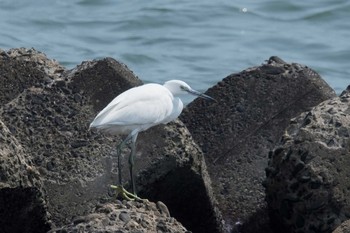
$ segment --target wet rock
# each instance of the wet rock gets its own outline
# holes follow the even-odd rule
[[[268,153],[280,139],[291,118],[296,116],[323,101],[335,96],[334,92],[322,79],[316,72],[305,66],[293,63],[289,64],[276,57],[271,57],[267,64],[245,70],[237,74],[233,74],[225,78],[215,86],[209,89],[206,93],[216,99],[217,103],[196,99],[187,107],[180,117],[191,133],[196,142],[203,150],[209,173],[211,178],[215,196],[219,203],[219,207],[223,215],[227,231],[244,232],[270,232],[265,199],[265,191],[262,185],[268,161]]]
[[[314,232],[320,233],[332,231],[350,216],[349,169],[350,159],[349,155],[350,147],[350,138],[349,134],[350,122],[350,91],[344,91],[342,95],[323,102],[310,110],[291,120],[290,124],[282,138],[281,142],[270,155],[269,165],[266,171],[266,197],[269,207],[270,214],[278,231],[291,232]]]

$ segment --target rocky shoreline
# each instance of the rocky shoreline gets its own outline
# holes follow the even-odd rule
[[[138,151],[136,161],[137,185],[140,196],[150,200],[143,203],[117,200],[108,186],[117,180],[115,146],[121,138],[105,136],[88,130],[88,126],[94,115],[119,93],[143,83],[125,65],[111,58],[84,62],[72,70],[68,70],[44,54],[33,49],[19,48],[0,52],[0,232],[201,232],[267,233],[280,232],[347,232],[350,215],[349,201],[350,131],[350,95],[347,89],[339,97],[316,72],[304,65],[285,62],[277,57],[272,57],[264,64],[230,75],[205,92],[216,99],[217,103],[197,99],[188,105],[178,120],[167,125],[155,127],[141,134],[138,140]],[[127,167],[123,166],[123,177],[128,177]],[[127,165],[127,155],[122,162]]]

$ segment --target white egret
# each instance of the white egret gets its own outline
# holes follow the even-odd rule
[[[95,118],[90,125],[90,128],[94,128],[110,135],[126,134],[128,135],[117,147],[119,182],[119,186],[111,186],[122,193],[123,197],[127,199],[137,198],[136,194],[133,170],[134,162],[136,140],[139,132],[144,131],[155,125],[162,124],[166,124],[179,116],[183,109],[183,103],[180,98],[182,94],[192,94],[207,99],[215,100],[214,99],[193,89],[185,82],[178,80],[169,80],[162,85],[152,83],[132,88],[122,93],[112,100]],[[120,158],[122,147],[131,139],[131,152],[129,158],[130,174],[133,194],[126,191],[122,186],[121,167]]]

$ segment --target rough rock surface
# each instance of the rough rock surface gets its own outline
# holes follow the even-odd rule
[[[350,219],[350,168],[350,94],[349,89],[340,96],[323,102],[311,110],[291,120],[290,125],[287,129],[282,139],[281,145],[276,147],[270,155],[269,165],[267,169],[266,190],[270,213],[275,223],[280,223],[278,231],[291,232],[301,232],[320,233],[331,232],[345,220]]]
[[[115,204],[106,204],[98,206],[94,212],[85,216],[79,216],[75,218],[71,224],[55,229],[51,230],[50,233],[73,232],[80,232],[93,233],[97,232],[112,233],[118,232],[119,233],[140,233],[157,232],[180,233],[189,233],[177,220],[170,216],[169,211],[163,202],[152,203],[154,202],[148,202],[140,203],[142,202],[125,201],[121,202],[119,201]]]
[[[187,107],[180,118],[188,128],[195,140],[202,149],[205,155],[205,159],[212,182],[215,196],[219,203],[219,207],[222,213],[227,231],[242,232],[270,232],[265,199],[265,191],[262,185],[268,161],[268,153],[280,139],[291,118],[296,116],[323,101],[335,96],[334,92],[322,79],[317,73],[305,66],[293,63],[289,64],[276,57],[271,57],[267,64],[245,70],[240,73],[230,75],[209,90],[205,93],[217,99],[217,103],[196,100]]]
[[[0,49],[0,68],[1,72],[0,87],[0,104],[3,104],[13,99],[20,93],[27,88],[34,86],[35,87],[41,87],[50,83],[63,72],[64,68],[55,61],[47,58],[46,55],[33,49],[19,48],[21,49],[11,49],[7,52]]]
[[[97,205],[109,202],[113,194],[108,186],[117,182],[116,151],[115,147],[121,138],[105,136],[88,130],[89,124],[96,114],[100,110],[118,94],[134,86],[142,84],[140,80],[124,65],[110,58],[94,61],[84,62],[73,70],[65,70],[54,61],[52,61],[33,49],[13,49],[7,52],[1,51],[0,94],[0,119],[7,134],[6,144],[1,146],[1,162],[5,158],[0,168],[4,176],[0,177],[0,184],[4,187],[10,186],[14,188],[20,187],[29,182],[28,186],[37,188],[46,200],[48,215],[52,222],[52,226],[57,227],[68,224],[76,217],[91,214]],[[157,201],[161,200],[169,207],[174,216],[195,232],[218,232],[221,228],[221,218],[215,207],[215,203],[210,186],[210,182],[201,151],[194,142],[182,122],[177,121],[166,126],[159,126],[141,134],[138,139],[135,172],[143,174],[138,179],[139,192],[142,197]],[[127,162],[129,149],[125,149],[122,160],[124,183],[129,180]],[[15,164],[13,168],[15,176],[11,177],[12,171],[7,174],[9,165],[8,161]],[[188,207],[195,208],[200,215],[189,214]],[[18,157],[17,164],[15,159],[7,160],[11,153]],[[6,214],[4,210],[0,210],[0,219]],[[37,176],[37,180],[31,178],[32,173]],[[12,92],[7,89],[11,86],[15,87]],[[1,198],[7,198],[5,191]],[[20,169],[29,167],[26,172]]]
[[[36,233],[46,232],[51,228],[48,220],[48,216],[46,212],[46,204],[43,195],[42,183],[39,177],[39,173],[28,157],[18,141],[12,136],[8,128],[0,121],[0,194],[0,232],[6,233],[9,232],[38,232]]]
[[[0,119],[0,152],[1,156],[0,167],[0,188],[14,188],[19,186],[28,187],[37,186],[35,187],[41,188],[42,184],[39,178],[39,173],[37,169],[32,166],[32,161],[29,160],[24,150],[19,142],[12,135],[9,129],[5,126]]]
[[[344,222],[333,231],[332,233],[350,233],[350,220],[347,220]]]
[[[34,187],[22,187],[21,186],[14,188],[0,188],[0,232],[5,233],[46,233],[51,227],[50,223],[48,219],[49,215],[46,210],[46,206],[43,194],[38,188]]]

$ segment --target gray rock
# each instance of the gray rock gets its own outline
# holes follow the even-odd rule
[[[27,69],[29,73],[38,68],[46,72],[43,76],[51,77],[51,82],[46,82],[40,78],[18,89],[15,94],[5,93],[2,97],[3,103],[0,108],[0,118],[18,144],[25,152],[27,159],[40,178],[41,184],[39,191],[47,200],[47,209],[53,224],[58,227],[83,220],[75,216],[84,216],[94,211],[95,206],[110,200],[113,196],[109,189],[109,185],[117,183],[116,152],[115,147],[121,138],[102,135],[88,130],[89,124],[96,114],[100,110],[118,94],[136,85],[141,85],[141,81],[124,65],[110,58],[88,62],[84,62],[73,70],[65,70],[56,76],[50,73],[52,64],[48,62],[35,66],[35,62],[40,61],[41,53],[34,53],[24,59],[16,58],[23,55],[22,50],[12,50],[17,52],[7,52],[2,65],[12,67],[14,61],[19,62],[18,66],[23,66],[21,72]],[[139,196],[157,201],[161,200],[168,206],[174,217],[184,220],[186,226],[198,232],[214,232],[221,228],[221,218],[215,207],[215,200],[212,195],[209,178],[201,150],[193,141],[185,126],[179,120],[169,125],[156,127],[139,135],[135,171],[141,174],[138,179]],[[127,188],[129,177],[127,166],[129,150],[125,149],[122,157],[124,182]],[[27,182],[26,173],[18,180],[0,180],[3,187],[8,186],[7,182]],[[192,215],[187,209],[192,208],[202,215]],[[9,151],[3,150],[0,156],[7,159]],[[14,76],[6,81],[17,85]],[[10,164],[6,164],[3,170],[5,174]],[[13,167],[18,173],[23,171],[19,168]],[[103,224],[110,224],[106,219]],[[131,220],[127,224],[134,224]],[[17,188],[17,183],[12,184]],[[6,89],[6,85],[0,88]]]
[[[124,204],[107,203],[99,207],[92,213],[78,219],[81,220],[52,230],[49,233],[74,232],[82,232],[89,233],[102,232],[106,233],[125,232],[142,232],[140,233],[154,232],[185,233],[191,233],[173,218],[165,216],[156,209],[151,207],[156,203],[148,202],[143,203],[130,201]]]
[[[24,187],[31,187],[35,186],[41,189],[42,183],[40,179],[40,175],[30,158],[26,152],[21,145],[2,121],[0,119],[0,153],[1,157],[0,168],[0,188],[15,188],[19,186]]]
[[[291,120],[290,124],[282,138],[281,145],[277,146],[270,154],[269,166],[266,171],[266,195],[271,216],[279,229],[288,229],[288,232],[330,232],[350,217],[349,169],[350,159],[349,153],[350,149],[350,92],[345,90],[342,95],[323,102],[309,111]]]
[[[216,206],[216,202],[211,187],[211,182],[206,167],[202,153],[198,146],[194,143],[192,138],[187,129],[181,121],[177,120],[165,126],[154,127],[138,138],[138,150],[145,154],[142,157],[144,163],[150,154],[154,156],[158,159],[150,161],[150,166],[141,172],[137,183],[140,188],[140,196],[148,198],[153,201],[163,201],[169,209],[170,213],[188,229],[194,232],[222,232],[221,216]],[[153,139],[152,144],[149,140],[149,137]]]
[[[93,148],[102,147],[97,140],[93,140],[91,133],[87,130],[88,123],[92,117],[92,108],[83,92],[74,88],[72,78],[68,81],[63,78],[41,87],[31,87],[25,90],[15,98],[3,105],[0,111],[0,116],[5,124],[13,127],[13,135],[21,144],[28,156],[34,161],[40,161],[33,164],[39,172],[43,183],[43,188],[48,201],[48,209],[55,225],[59,225],[71,220],[72,217],[84,214],[92,210],[93,206],[102,198],[108,198],[108,189],[107,182],[112,182],[111,170],[108,161],[112,160],[111,155],[101,156],[100,151]],[[84,139],[90,143],[79,147],[71,147],[71,142]],[[81,94],[81,100],[77,102],[72,94]],[[69,90],[70,94],[64,90]]]
[[[40,87],[52,83],[52,81],[60,77],[61,74],[65,69],[55,61],[47,58],[46,55],[34,49],[29,49],[21,48],[19,49],[11,49],[7,52],[0,49],[0,66],[1,74],[0,97],[0,104],[6,103],[14,98],[23,91],[28,88],[33,86],[36,87]]]
[[[121,212],[119,215],[119,219],[123,221],[123,222],[127,222],[126,223],[130,221],[130,216],[127,212],[123,211],[125,212]]]
[[[167,207],[163,202],[159,201],[156,203],[158,209],[160,213],[167,217],[170,217],[170,213]]]
[[[332,233],[350,233],[350,220],[347,220],[344,222],[333,231]]]
[[[205,93],[217,99],[217,103],[205,101],[198,99],[189,104],[180,117],[187,127],[195,140],[204,152],[207,166],[211,178],[215,196],[219,203],[219,207],[223,215],[227,231],[248,232],[269,232],[268,219],[265,198],[265,191],[262,185],[268,161],[267,154],[279,140],[288,124],[290,118],[294,117],[323,101],[335,96],[334,92],[322,79],[316,72],[305,66],[293,63],[289,64],[276,57],[271,57],[267,64],[245,70],[237,74],[231,74]]]
[[[4,233],[23,232],[34,233],[46,233],[50,228],[50,224],[48,220],[49,216],[47,212],[45,199],[43,195],[42,182],[38,171],[31,161],[23,148],[0,119],[0,225],[1,232]]]

